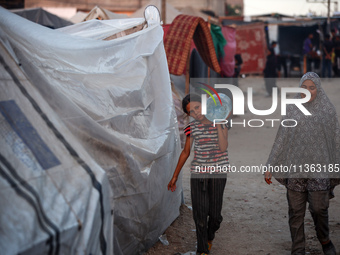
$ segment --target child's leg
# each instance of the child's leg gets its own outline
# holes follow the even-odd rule
[[[223,218],[221,214],[223,202],[223,195],[226,183],[226,178],[213,178],[209,180],[208,190],[209,194],[209,212],[208,233],[208,240],[211,241],[213,240],[215,236],[215,232],[220,228],[220,225],[223,219]]]
[[[195,178],[191,178],[191,196],[193,212],[193,216],[195,223],[196,227],[197,243],[197,253],[209,253],[208,246],[208,236],[207,229],[208,227],[207,220],[209,209],[209,202],[207,186],[208,179]]]

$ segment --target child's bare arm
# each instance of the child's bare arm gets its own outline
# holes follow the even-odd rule
[[[172,192],[175,191],[176,187],[176,183],[178,178],[178,176],[182,168],[190,154],[191,146],[193,142],[193,138],[187,137],[186,136],[186,140],[185,145],[180,155],[175,171],[171,180],[168,185],[168,190],[170,189]]]
[[[228,146],[228,129],[226,126],[223,130],[222,125],[216,125],[217,127],[218,135],[218,139],[219,149],[223,152],[227,150]]]

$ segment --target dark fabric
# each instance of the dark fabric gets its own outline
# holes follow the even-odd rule
[[[340,57],[340,40],[338,41],[337,39],[334,43],[334,51],[337,57]]]
[[[272,96],[272,91],[274,87],[278,87],[276,85],[276,78],[265,78],[265,84],[266,90],[269,96]]]
[[[330,59],[326,59],[324,55],[323,57],[322,68],[322,77],[324,78],[326,77],[331,78],[332,76],[332,63]]]
[[[325,48],[328,54],[332,52],[334,46],[332,41],[328,40],[330,41],[324,41],[323,46],[323,51],[325,54],[324,50]]]
[[[310,46],[312,43],[310,38],[306,38],[304,42],[303,49],[303,54],[307,54],[311,52],[309,51],[312,51],[312,48]]]
[[[220,227],[223,218],[221,214],[223,202],[223,195],[227,179],[226,177],[224,178],[191,178],[190,182],[191,184],[191,196],[193,212],[193,216],[196,227],[197,243],[197,253],[209,253],[208,246],[208,240],[210,241],[214,239],[215,233]]]
[[[267,78],[273,78],[277,77],[277,61],[273,47],[269,49],[270,53],[267,57],[266,62],[266,63],[264,71],[264,77]]]
[[[190,78],[204,78],[209,77],[208,67],[203,60],[200,55],[198,51],[194,48],[191,53],[190,60],[190,68],[189,70]],[[210,69],[210,78],[214,78],[221,77],[221,75],[217,73],[212,69]]]
[[[190,71],[189,69],[190,78],[203,78],[208,77],[208,69],[207,65],[206,65],[196,49],[193,49],[191,53],[190,60]],[[211,71],[213,71],[212,69]]]
[[[56,29],[64,27],[71,25],[73,25],[73,23],[59,17],[47,11],[42,8],[35,8],[31,9],[27,9],[13,10],[13,14],[14,13],[31,21],[44,26],[54,29]]]
[[[299,192],[287,189],[287,197],[289,209],[289,224],[291,235],[292,243],[291,254],[305,254],[305,244],[304,221],[307,201],[309,204],[308,208],[312,216],[318,240],[321,242],[319,243],[325,242],[329,240],[328,210],[329,204],[329,191],[301,192]]]

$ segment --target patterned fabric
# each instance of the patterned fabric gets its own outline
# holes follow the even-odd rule
[[[311,173],[311,170],[306,174],[306,167],[319,164],[327,169],[330,164],[340,164],[340,128],[335,108],[323,90],[320,79],[316,73],[310,72],[301,77],[300,86],[307,80],[311,80],[316,85],[317,91],[317,96],[313,101],[302,104],[312,115],[306,116],[294,105],[287,105],[287,115],[281,119],[294,119],[298,123],[296,127],[286,127],[280,126],[268,160],[266,165],[279,166],[296,167],[297,172],[290,172],[287,176],[282,173],[273,173],[275,178],[289,189],[300,192],[328,190],[339,184],[339,172],[332,175],[333,179],[326,178],[327,174]],[[295,98],[301,98],[301,94],[297,94]],[[322,178],[316,178],[322,175]],[[302,173],[299,172],[302,168]]]
[[[182,75],[186,67],[188,56],[190,52],[192,39],[193,39],[197,49],[204,62],[217,73],[220,73],[221,71],[216,55],[214,46],[208,25],[202,18],[186,15],[178,15],[173,21],[164,39],[164,46],[166,53],[170,73],[176,75]]]
[[[192,137],[194,140],[194,158],[191,164],[191,174],[226,174],[229,168],[228,153],[227,151],[223,152],[220,151],[218,143],[218,136],[217,127],[213,127],[213,124],[203,124],[197,121],[190,122],[188,126],[184,128],[185,135]]]

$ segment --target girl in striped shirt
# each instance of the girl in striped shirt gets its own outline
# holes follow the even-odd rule
[[[224,125],[218,124],[214,126],[205,116],[201,114],[201,98],[197,95],[187,95],[182,102],[182,107],[184,112],[195,119],[184,129],[186,136],[186,140],[184,148],[181,153],[175,171],[171,180],[168,185],[168,190],[175,191],[177,179],[182,168],[190,154],[192,144],[194,143],[194,158],[191,164],[191,177],[190,182],[193,217],[196,225],[197,245],[197,252],[200,254],[208,254],[211,248],[215,233],[219,228],[223,218],[221,214],[223,199],[223,194],[226,183],[226,173],[229,167],[227,147],[228,147],[228,128]]]

